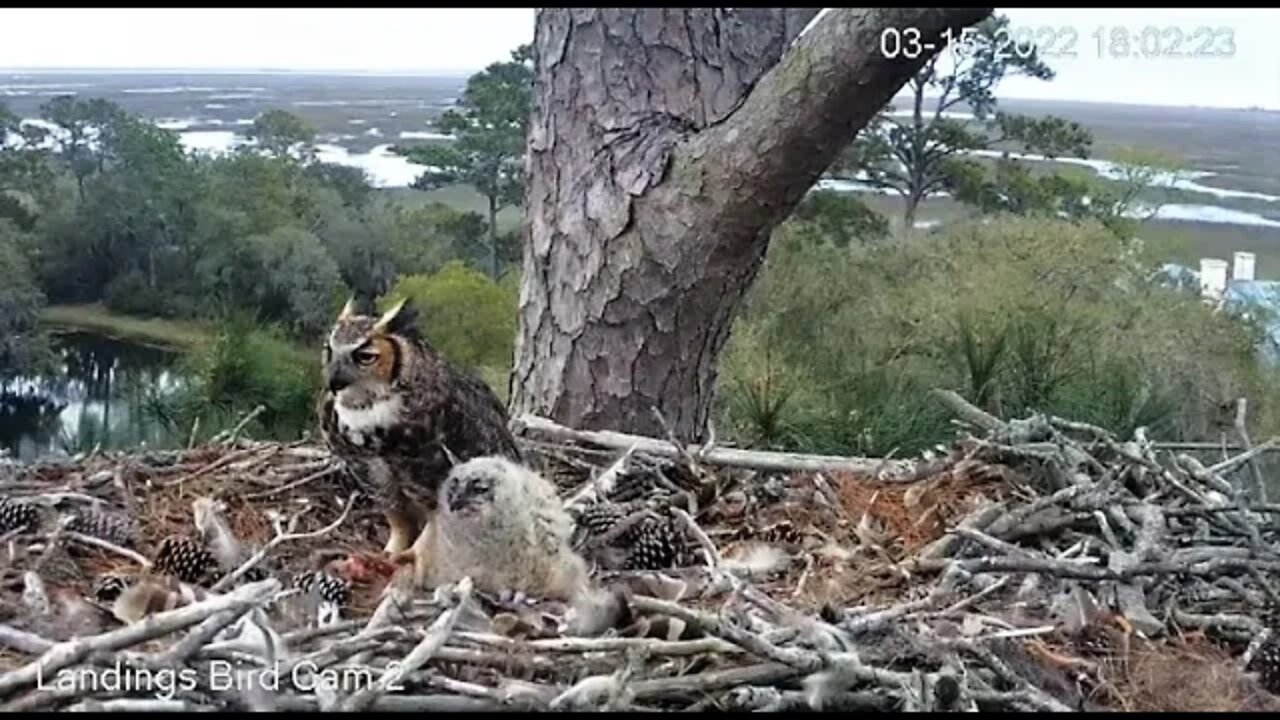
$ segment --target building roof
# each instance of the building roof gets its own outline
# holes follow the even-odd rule
[[[1280,281],[1228,279],[1221,301],[1221,306],[1241,314],[1247,318],[1251,317],[1261,321],[1271,341],[1260,348],[1264,358],[1273,363],[1280,364]],[[1198,293],[1200,273],[1189,267],[1175,263],[1165,263],[1153,274],[1152,279],[1164,285]]]
[[[1270,280],[1233,280],[1228,281],[1223,297],[1223,305],[1243,314],[1247,317],[1253,316],[1263,324],[1271,342],[1261,349],[1265,358],[1273,362],[1280,361],[1280,281]]]

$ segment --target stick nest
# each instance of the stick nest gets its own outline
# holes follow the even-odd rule
[[[40,522],[6,532],[0,602],[0,695],[4,709],[227,710],[741,709],[746,710],[1276,710],[1268,669],[1280,558],[1273,506],[1241,489],[1248,456],[1211,461],[1162,453],[1141,436],[1123,440],[1099,428],[1040,415],[1007,423],[956,403],[956,414],[982,420],[935,454],[897,463],[893,477],[851,469],[815,471],[807,460],[791,471],[745,470],[708,459],[712,453],[671,443],[661,453],[627,450],[626,437],[612,432],[593,441],[543,420],[521,437],[535,467],[557,483],[565,498],[648,502],[681,511],[691,552],[679,566],[638,571],[596,571],[596,581],[626,599],[627,621],[599,637],[566,635],[567,606],[536,598],[489,596],[463,582],[433,590],[413,589],[373,561],[386,538],[381,513],[351,492],[336,460],[314,445],[226,441],[176,452],[103,453],[30,465],[0,464],[2,496],[40,507]],[[228,527],[248,551],[270,546],[259,564],[267,576],[192,587],[169,581],[176,600],[124,625],[93,594],[106,575],[154,578],[146,565],[166,536],[196,537],[191,503],[202,496],[220,500]],[[286,611],[291,577],[306,571],[342,569],[354,592],[338,618]],[[133,530],[129,544],[91,543],[65,530],[64,518],[90,510],[125,517]],[[189,671],[194,683],[166,693],[155,679],[161,667]],[[89,683],[113,669],[153,680],[133,688]],[[216,670],[232,672],[240,684],[220,687]],[[772,456],[754,466],[786,463]]]

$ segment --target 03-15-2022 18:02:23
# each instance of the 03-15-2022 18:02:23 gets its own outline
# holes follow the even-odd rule
[[[886,59],[911,59],[943,47],[952,54],[955,62],[984,53],[994,60],[1041,59],[1093,57],[1098,59],[1229,58],[1236,54],[1234,28],[1199,26],[1190,28],[1150,25],[1133,28],[1124,25],[1108,26],[1100,25],[1088,30],[1067,26],[1045,26],[1000,27],[985,36],[975,27],[943,30],[940,41],[926,41],[917,27],[890,27],[880,33],[879,50]]]

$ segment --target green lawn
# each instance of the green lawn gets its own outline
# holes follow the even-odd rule
[[[1280,276],[1280,229],[1221,224],[1168,222],[1147,222],[1138,233],[1160,256],[1198,270],[1200,257],[1216,257],[1231,262],[1233,251],[1252,251],[1257,256],[1255,274],[1260,279],[1274,279]]]
[[[76,305],[56,305],[45,308],[41,314],[41,321],[54,330],[90,332],[117,339],[165,348],[183,350],[192,348],[210,340],[213,332],[207,327],[196,322],[155,318],[140,318],[113,313],[100,303]]]
[[[487,219],[487,200],[470,185],[461,184],[444,187],[431,191],[424,191],[407,188],[398,188],[385,190],[392,197],[410,207],[414,207],[431,202],[441,202],[457,210],[474,212]],[[518,227],[520,220],[520,211],[515,207],[507,207],[499,211],[497,225],[501,233]]]

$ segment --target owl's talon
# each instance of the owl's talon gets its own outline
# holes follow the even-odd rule
[[[416,553],[412,548],[396,553],[392,553],[387,556],[387,561],[394,566],[399,566],[409,564],[413,564],[416,560]]]
[[[390,528],[390,535],[383,551],[386,556],[396,556],[409,550],[420,531],[419,524],[411,513],[398,510],[385,512]]]
[[[397,556],[400,553],[407,549],[408,546],[404,543],[402,539],[393,536],[383,548],[382,553],[389,558]]]

